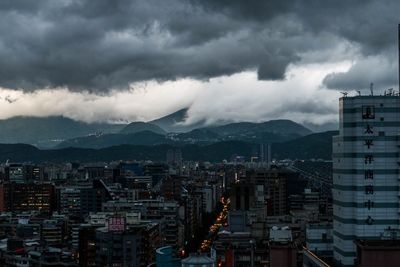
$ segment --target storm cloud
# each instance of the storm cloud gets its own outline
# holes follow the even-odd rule
[[[372,58],[389,63],[395,54],[396,34],[400,2],[395,0],[379,1],[366,0],[344,1],[293,0],[287,1],[268,1],[248,0],[244,1],[184,0],[148,0],[144,1],[118,0],[80,0],[40,1],[4,0],[0,4],[0,87],[28,91],[40,89],[62,87],[74,91],[87,90],[100,93],[130,88],[132,83],[151,80],[170,81],[188,78],[206,81],[212,78],[252,70],[256,71],[260,80],[285,80],[289,64],[300,64],[312,58],[303,56],[313,54],[312,60],[316,62],[327,60],[326,53],[345,43],[357,51],[350,60],[363,62]],[[372,70],[360,68],[355,61],[348,77],[341,73],[332,73],[325,81],[327,86],[333,88],[356,88],[362,85],[359,76]],[[385,85],[393,82],[386,73],[378,73],[375,79]],[[331,63],[339,59],[330,57]]]

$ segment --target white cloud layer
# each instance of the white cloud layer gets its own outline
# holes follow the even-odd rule
[[[62,88],[45,89],[28,92],[6,89],[0,89],[0,118],[4,119],[15,116],[53,116],[61,115],[74,119],[88,122],[103,121],[148,121],[165,115],[185,107],[190,107],[189,112],[188,124],[203,121],[210,124],[218,122],[243,121],[264,121],[272,119],[290,119],[300,122],[308,122],[320,124],[337,120],[337,110],[339,93],[325,88],[322,84],[324,77],[329,73],[347,71],[351,66],[350,62],[344,61],[335,63],[290,65],[285,80],[281,81],[258,81],[256,71],[249,71],[203,81],[184,79],[159,83],[154,81],[132,84],[130,91],[112,91],[108,93],[98,94],[87,92],[75,92]]]

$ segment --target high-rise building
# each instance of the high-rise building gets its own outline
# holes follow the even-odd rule
[[[96,266],[96,228],[98,227],[88,224],[84,224],[80,226],[79,231],[79,266],[82,267],[91,267]]]
[[[247,182],[243,180],[239,182],[232,184],[231,189],[231,200],[232,210],[248,210],[254,207],[254,195],[255,193],[254,184]]]
[[[170,149],[167,151],[167,155],[166,160],[167,164],[179,166],[182,164],[182,153],[180,149]]]
[[[50,213],[55,210],[55,189],[53,184],[47,183],[31,183],[27,184],[9,183],[4,184],[0,185],[0,191],[3,198],[0,201],[6,211],[18,212],[29,211],[38,211]]]
[[[80,207],[81,215],[84,216],[91,212],[100,212],[102,209],[102,204],[107,201],[111,199],[111,196],[109,192],[107,187],[102,180],[93,180],[93,186],[90,188],[80,188]]]
[[[70,214],[79,215],[81,211],[80,206],[81,208],[81,201],[80,203],[81,195],[80,188],[76,187],[61,187],[63,188],[59,188],[58,192],[59,202],[58,200],[59,206],[59,211],[64,214]]]
[[[340,99],[339,135],[333,138],[333,220],[334,258],[336,266],[355,266],[356,249],[354,239],[380,239],[389,230],[393,231],[399,228],[399,151],[400,115],[400,97],[392,94],[381,96],[366,96],[344,97]]]
[[[8,164],[10,165],[6,167],[6,175],[8,179],[7,180],[11,182],[18,183],[23,183],[26,181],[24,173],[24,168],[23,164],[20,164],[16,163],[14,164]]]
[[[140,244],[141,237],[140,232],[136,231],[132,231],[127,229],[122,230],[115,228],[110,228],[110,223],[108,227],[98,228],[96,231],[96,266],[140,266],[140,252],[141,242]]]
[[[253,184],[257,186],[257,194],[259,198],[260,205],[263,201],[263,197],[266,201],[267,205],[267,209],[268,215],[274,216],[287,214],[288,210],[287,199],[288,195],[289,187],[290,186],[288,182],[291,177],[294,177],[294,173],[290,171],[277,169],[267,169],[263,168],[261,169],[251,170],[247,171],[246,176],[247,180],[246,181],[247,184]],[[263,194],[266,196],[260,196]]]
[[[268,167],[272,160],[271,155],[271,145],[269,144],[260,144],[259,149],[259,156],[260,162],[267,163],[268,165],[267,164]]]

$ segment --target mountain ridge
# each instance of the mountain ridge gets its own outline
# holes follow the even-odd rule
[[[127,135],[125,130],[129,125],[123,129],[120,133],[100,135],[94,135],[69,139],[60,143],[56,148],[74,147],[89,148],[104,148],[108,146],[112,146],[125,144],[138,145],[175,144],[175,145],[196,144],[208,145],[214,143],[224,141],[243,141],[253,143],[270,143],[287,141],[311,133],[311,131],[297,123],[287,120],[275,120],[261,123],[254,123],[248,122],[228,124],[227,125],[210,128],[200,128],[184,133],[172,133],[164,137],[160,132],[162,128],[154,128],[152,123],[132,123],[132,133]]]
[[[62,116],[37,117],[25,116],[19,116],[7,119],[0,120],[0,143],[22,143],[31,144],[41,148],[52,148],[56,147],[63,142],[75,144],[81,143],[76,139],[92,143],[96,140],[105,140],[105,144],[92,144],[96,148],[104,147],[109,145],[130,144],[140,144],[140,140],[130,140],[121,134],[132,134],[144,131],[151,131],[155,133],[168,136],[163,142],[160,137],[154,138],[155,144],[164,143],[170,144],[176,142],[184,144],[191,143],[193,144],[200,143],[204,145],[222,141],[235,140],[239,140],[256,143],[271,143],[291,140],[311,133],[311,130],[298,123],[288,120],[273,120],[259,123],[255,122],[241,122],[227,123],[223,125],[205,126],[201,123],[194,124],[189,128],[181,122],[186,118],[188,109],[186,108],[149,122],[133,122],[128,124],[94,123],[89,123],[75,120]],[[139,137],[141,135],[131,135],[130,139]],[[150,145],[148,137],[143,144]],[[187,132],[178,132],[174,130],[184,130],[189,129]],[[160,125],[164,125],[167,129],[163,129]],[[116,141],[120,137],[120,142]],[[194,126],[200,126],[195,129]],[[83,145],[84,148],[89,145]]]
[[[124,134],[128,134],[137,133],[143,131],[150,131],[158,134],[165,135],[166,133],[166,131],[157,125],[150,123],[139,121],[137,122],[132,122],[125,126],[119,133]]]
[[[225,141],[203,146],[199,145],[189,144],[182,146],[177,146],[169,144],[163,144],[151,146],[135,145],[121,145],[98,149],[86,148],[74,148],[70,147],[61,149],[53,149],[43,150],[27,144],[0,144],[0,161],[4,162],[9,159],[12,162],[69,162],[73,161],[88,162],[94,162],[120,160],[143,160],[164,161],[168,150],[177,147],[181,149],[184,160],[220,162],[225,159],[229,160],[235,155],[241,155],[248,159],[254,155],[254,151],[258,148],[258,144],[240,141]],[[315,159],[319,158],[327,160],[331,160],[332,152],[332,136],[337,134],[337,130],[332,132],[316,133],[285,142],[272,144],[272,154],[275,159]]]

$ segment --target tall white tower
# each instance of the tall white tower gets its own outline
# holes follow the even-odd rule
[[[345,97],[340,99],[339,135],[333,138],[333,223],[334,258],[336,266],[354,266],[354,261],[356,256],[355,239],[383,239],[388,232],[395,233],[399,229],[400,199],[399,191],[400,177],[399,167],[400,125],[400,97],[391,92],[389,95],[379,96],[367,96]]]

